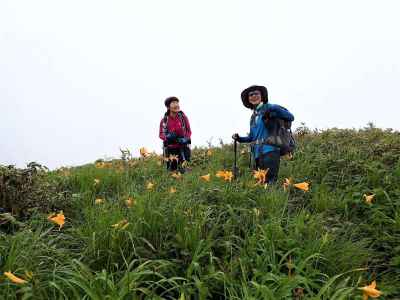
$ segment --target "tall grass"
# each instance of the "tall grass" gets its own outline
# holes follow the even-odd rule
[[[282,160],[279,184],[264,187],[256,185],[248,166],[248,156],[245,145],[238,150],[242,152],[239,158],[240,176],[237,181],[227,182],[214,176],[217,170],[231,168],[233,164],[232,145],[222,145],[213,149],[210,156],[205,148],[193,150],[192,170],[177,180],[164,170],[158,157],[142,159],[112,161],[106,168],[99,168],[94,164],[47,173],[48,180],[68,195],[63,207],[66,220],[65,226],[60,230],[47,220],[47,215],[34,211],[21,227],[0,221],[0,271],[10,271],[29,282],[22,285],[13,283],[4,276],[0,276],[0,299],[362,299],[362,292],[357,288],[376,280],[383,299],[394,299],[400,296],[400,134],[371,127],[362,130],[337,130],[298,132],[299,147],[293,160]],[[307,181],[312,184],[309,193],[291,188],[285,192],[280,184],[286,176],[297,182]],[[374,202],[370,205],[363,202],[363,194],[375,194]],[[125,219],[127,224],[123,229],[111,226]],[[209,173],[213,176],[208,183],[199,177]],[[130,208],[125,201],[130,197],[135,200]],[[155,185],[151,191],[145,187],[150,181]],[[95,204],[98,198],[104,199],[103,203]],[[176,193],[170,193],[170,187],[176,188]]]

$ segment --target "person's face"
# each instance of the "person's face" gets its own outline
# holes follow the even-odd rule
[[[261,92],[257,90],[249,92],[248,97],[249,97],[249,101],[252,105],[256,106],[261,103],[262,99]]]
[[[179,102],[177,101],[173,101],[170,103],[169,110],[174,113],[178,113],[180,110]]]

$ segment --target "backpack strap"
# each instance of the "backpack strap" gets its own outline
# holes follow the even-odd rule
[[[188,131],[186,121],[184,115],[185,114],[181,111],[177,114],[184,132],[186,134]],[[165,137],[168,133],[168,113],[167,111],[164,115],[162,123],[162,130]]]
[[[162,128],[164,136],[166,136],[168,133],[168,113],[167,111],[164,115],[163,119]]]
[[[182,127],[185,134],[187,133],[187,126],[184,115],[182,111],[180,111],[179,113],[178,111],[178,116],[180,120],[181,124]]]

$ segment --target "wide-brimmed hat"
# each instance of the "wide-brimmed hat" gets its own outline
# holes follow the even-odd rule
[[[168,97],[164,102],[165,105],[168,109],[169,107],[171,103],[171,102],[175,101],[179,102],[179,99],[177,97],[173,96],[172,97]]]
[[[241,96],[242,101],[244,106],[250,109],[252,109],[254,108],[252,104],[249,101],[249,93],[257,90],[261,92],[261,96],[263,104],[268,102],[268,92],[266,87],[264,86],[253,85],[249,87],[242,91]]]

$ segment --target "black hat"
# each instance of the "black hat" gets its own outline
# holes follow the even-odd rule
[[[179,99],[177,97],[171,96],[173,97],[168,97],[165,101],[165,103],[164,101],[166,107],[169,108],[169,107],[171,103],[171,102],[175,101],[179,102]]]
[[[244,106],[248,108],[253,109],[254,108],[252,104],[249,101],[249,93],[257,90],[261,92],[261,96],[263,104],[268,102],[268,92],[266,87],[264,86],[260,86],[254,85],[252,86],[251,86],[242,91],[241,96],[242,101]]]

